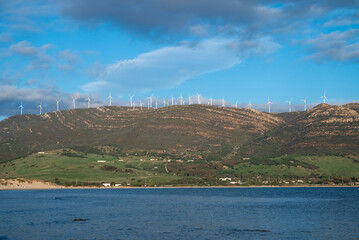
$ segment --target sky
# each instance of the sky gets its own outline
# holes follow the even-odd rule
[[[308,109],[322,102],[321,96],[325,93],[329,104],[342,104],[359,101],[359,1],[355,0],[290,0],[286,1],[256,0],[148,0],[144,1],[124,0],[60,0],[0,0],[0,120],[20,113],[19,104],[23,105],[23,114],[38,114],[40,102],[43,113],[56,110],[56,99],[60,100],[60,110],[72,108],[72,97],[76,98],[76,107],[87,107],[87,97],[91,99],[91,107],[107,105],[109,93],[113,97],[112,105],[129,106],[129,95],[133,95],[134,102],[147,106],[150,95],[162,107],[164,98],[178,103],[181,95],[188,104],[188,96],[195,104],[196,94],[200,95],[200,103],[207,104],[212,97],[214,103],[221,105],[223,99],[227,107],[246,107],[250,101],[257,110],[268,111],[268,97],[272,103],[271,110],[275,112],[289,111],[289,102],[292,98],[292,111],[303,110],[303,99],[307,97]]]

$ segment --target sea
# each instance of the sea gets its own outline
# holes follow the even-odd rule
[[[0,191],[0,239],[24,239],[28,240],[55,239],[87,239],[159,239],[163,240],[186,239],[216,239],[359,239],[359,187],[322,187],[256,188],[153,188],[131,189],[68,189],[46,190],[6,190]]]

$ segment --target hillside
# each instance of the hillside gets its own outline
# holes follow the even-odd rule
[[[53,112],[42,115],[19,115],[3,120],[0,124],[0,153],[1,165],[0,178],[7,179],[22,178],[49,181],[64,185],[100,185],[104,182],[111,182],[134,186],[163,185],[222,185],[237,184],[258,185],[269,184],[280,185],[305,183],[310,184],[353,184],[359,181],[359,104],[350,104],[339,106],[323,104],[305,112],[298,112],[271,114],[248,109],[239,109],[202,105],[177,106],[154,109],[135,110],[125,107],[104,107]],[[233,182],[219,180],[221,178],[229,179]]]
[[[127,152],[140,151],[170,152],[174,154],[195,153],[200,153],[216,159],[220,157],[224,159],[240,159],[244,157],[276,157],[290,154],[313,155],[344,154],[359,154],[359,104],[354,103],[341,106],[321,104],[308,111],[276,114],[271,114],[248,109],[240,109],[201,105],[175,106],[156,109],[133,109],[126,107],[107,106],[96,108],[70,110],[48,113],[41,115],[19,115],[11,117],[0,122],[0,161],[2,162],[28,155],[34,152],[66,148],[108,146],[115,150],[117,154],[123,154]]]
[[[276,115],[286,123],[275,128],[273,128],[262,136],[251,140],[244,145],[241,150],[242,155],[247,155],[261,157],[280,156],[288,154],[315,155],[350,154],[359,154],[359,104],[351,104],[340,106],[334,106],[326,104],[321,104],[305,112],[283,113]]]
[[[238,109],[201,105],[191,105],[189,106],[177,106],[154,109],[133,110],[126,107],[101,107],[97,108],[69,110],[49,113],[42,115],[19,115],[11,117],[0,122],[0,161],[6,161],[27,155],[33,152],[80,146],[113,146],[120,152],[132,150],[183,151],[195,151],[199,149],[211,152],[221,152],[223,147],[232,147],[241,145],[253,137],[258,136],[285,123],[283,119],[275,115],[247,109]]]

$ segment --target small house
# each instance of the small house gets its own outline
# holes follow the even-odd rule
[[[226,177],[224,178],[219,178],[220,181],[231,181],[232,179],[233,178]]]

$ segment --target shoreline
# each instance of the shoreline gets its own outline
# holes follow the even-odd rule
[[[337,187],[359,187],[359,185],[307,185],[309,184],[303,185],[260,185],[238,186],[169,186],[156,186],[138,187],[128,186],[108,187],[86,186],[67,186],[57,185],[53,183],[36,180],[18,179],[8,179],[10,180],[1,179],[0,184],[0,191],[5,190],[36,190],[69,189],[170,189],[193,188],[305,188],[314,187],[318,188]]]

